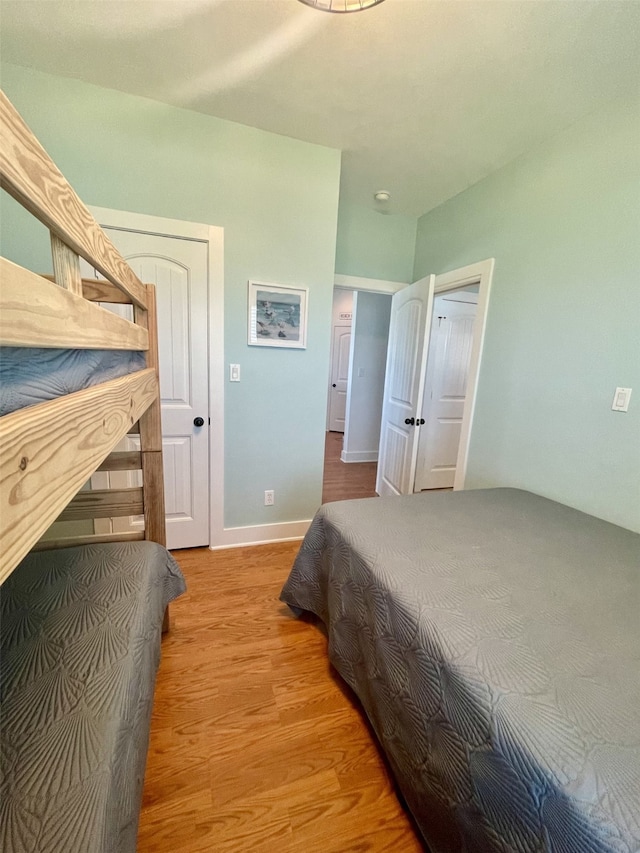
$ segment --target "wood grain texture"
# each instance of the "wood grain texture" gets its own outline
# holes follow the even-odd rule
[[[149,337],[147,329],[114,314],[61,287],[57,286],[44,278],[5,259],[0,257],[0,345],[32,347],[123,350],[149,350]]]
[[[327,432],[325,440],[325,456],[322,499],[323,503],[332,501],[371,497],[376,497],[375,485],[377,466],[377,462],[365,463],[344,463],[340,459],[343,443],[343,433]]]
[[[134,322],[148,332],[149,342],[146,355],[147,367],[155,370],[159,380],[159,363],[158,348],[156,291],[154,285],[145,285],[146,290],[147,310],[134,306]],[[159,396],[140,418],[140,444],[142,452],[149,451],[162,452],[161,400]]]
[[[131,298],[109,282],[89,279],[82,279],[82,287],[83,297],[89,301],[119,304],[131,304]]]
[[[101,518],[123,517],[133,515],[141,515],[143,511],[143,489],[139,487],[133,487],[122,489],[96,489],[78,492],[55,521],[72,521]]]
[[[134,303],[145,306],[145,291],[143,286],[58,169],[4,93],[0,89],[0,185],[39,220],[68,247],[86,260],[111,282],[129,295]]]
[[[144,496],[145,538],[166,546],[166,527],[161,414],[161,403],[159,395],[142,416],[139,422],[142,457],[142,473]],[[147,330],[149,335],[149,348],[147,352],[147,367],[154,370],[159,377],[159,369],[156,290],[154,285],[147,283],[147,310],[134,306],[134,320]]]
[[[145,539],[156,542],[166,547],[166,527],[164,493],[164,482],[162,453],[158,451],[143,451],[142,456],[142,472],[144,497],[143,506],[145,525]]]
[[[82,283],[79,256],[61,241],[53,232],[50,236],[51,240],[52,259],[54,271],[54,280],[56,284],[68,290],[77,295],[82,296]]]
[[[82,294],[85,299],[96,302],[114,303],[131,304],[131,298],[125,293],[108,281],[82,278]],[[47,274],[39,274],[44,278],[51,281],[55,281],[54,276]]]
[[[144,539],[144,533],[140,531],[98,534],[88,534],[84,536],[55,538],[49,539],[42,539],[33,546],[32,551],[38,551],[45,550],[106,543],[117,542],[140,541]]]
[[[97,471],[104,471],[140,470],[142,466],[142,459],[140,451],[114,451],[98,466]]]
[[[188,593],[172,604],[172,632],[163,639],[161,663],[157,682],[137,853],[245,853],[357,853],[419,853],[424,850],[411,820],[397,798],[387,767],[357,700],[328,663],[326,636],[312,619],[297,619],[277,599],[300,543],[296,542],[211,552],[205,548],[174,552],[187,578]]]
[[[73,394],[11,413],[0,418],[0,516],[2,523],[2,552],[0,556],[0,584],[30,548],[41,536],[104,459],[158,395],[158,383],[154,370],[146,369]]]

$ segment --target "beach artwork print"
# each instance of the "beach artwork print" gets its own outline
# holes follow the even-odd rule
[[[249,344],[255,345],[303,348],[306,346],[306,306],[307,290],[303,288],[293,288],[249,282]]]

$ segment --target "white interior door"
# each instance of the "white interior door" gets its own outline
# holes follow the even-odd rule
[[[345,432],[346,403],[349,373],[349,360],[351,337],[351,325],[344,325],[334,325],[332,339],[332,350],[331,371],[329,395],[329,431]]]
[[[167,533],[167,544],[170,549],[209,545],[209,504],[208,317],[208,247],[205,242],[123,229],[105,227],[105,231],[142,282],[156,284],[158,311],[159,363],[162,415],[163,453]],[[140,472],[112,472],[109,476],[111,487],[140,485]],[[111,520],[113,532],[141,528],[143,521],[140,517]],[[131,436],[120,449],[138,449],[137,439]],[[195,425],[196,418],[202,418],[202,426]]]
[[[428,276],[394,294],[392,300],[384,394],[376,490],[379,495],[394,495],[411,493],[413,484],[418,430],[415,419],[420,416],[424,379],[424,348],[435,276]]]
[[[461,294],[453,291],[435,296],[432,318],[422,415],[426,423],[420,429],[414,491],[452,487],[454,483],[467,387],[477,305],[477,295],[465,292]]]

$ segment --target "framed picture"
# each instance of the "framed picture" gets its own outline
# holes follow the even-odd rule
[[[305,349],[306,345],[307,311],[308,289],[248,281],[248,345]]]

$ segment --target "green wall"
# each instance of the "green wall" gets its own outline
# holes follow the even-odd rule
[[[468,484],[473,488],[507,485],[528,489],[629,528],[640,531],[640,113],[637,100],[623,100],[581,122],[419,219],[413,278],[441,272],[494,256],[496,263],[470,452]],[[616,385],[634,388],[628,415],[610,411]]]
[[[242,382],[231,386],[225,380],[225,525],[230,527],[310,518],[320,503],[322,471],[340,164],[340,152],[106,89],[13,66],[3,66],[2,86],[85,203],[220,226],[225,228],[225,361],[242,364]],[[302,351],[247,347],[247,279],[309,287],[308,349]],[[38,271],[50,268],[48,237],[42,226],[33,226],[10,199],[2,207],[3,254]],[[264,508],[262,494],[268,487],[276,490],[276,506]]]
[[[335,272],[340,274],[411,283],[416,236],[417,218],[401,214],[382,214],[367,207],[348,204],[341,200],[339,208]]]

